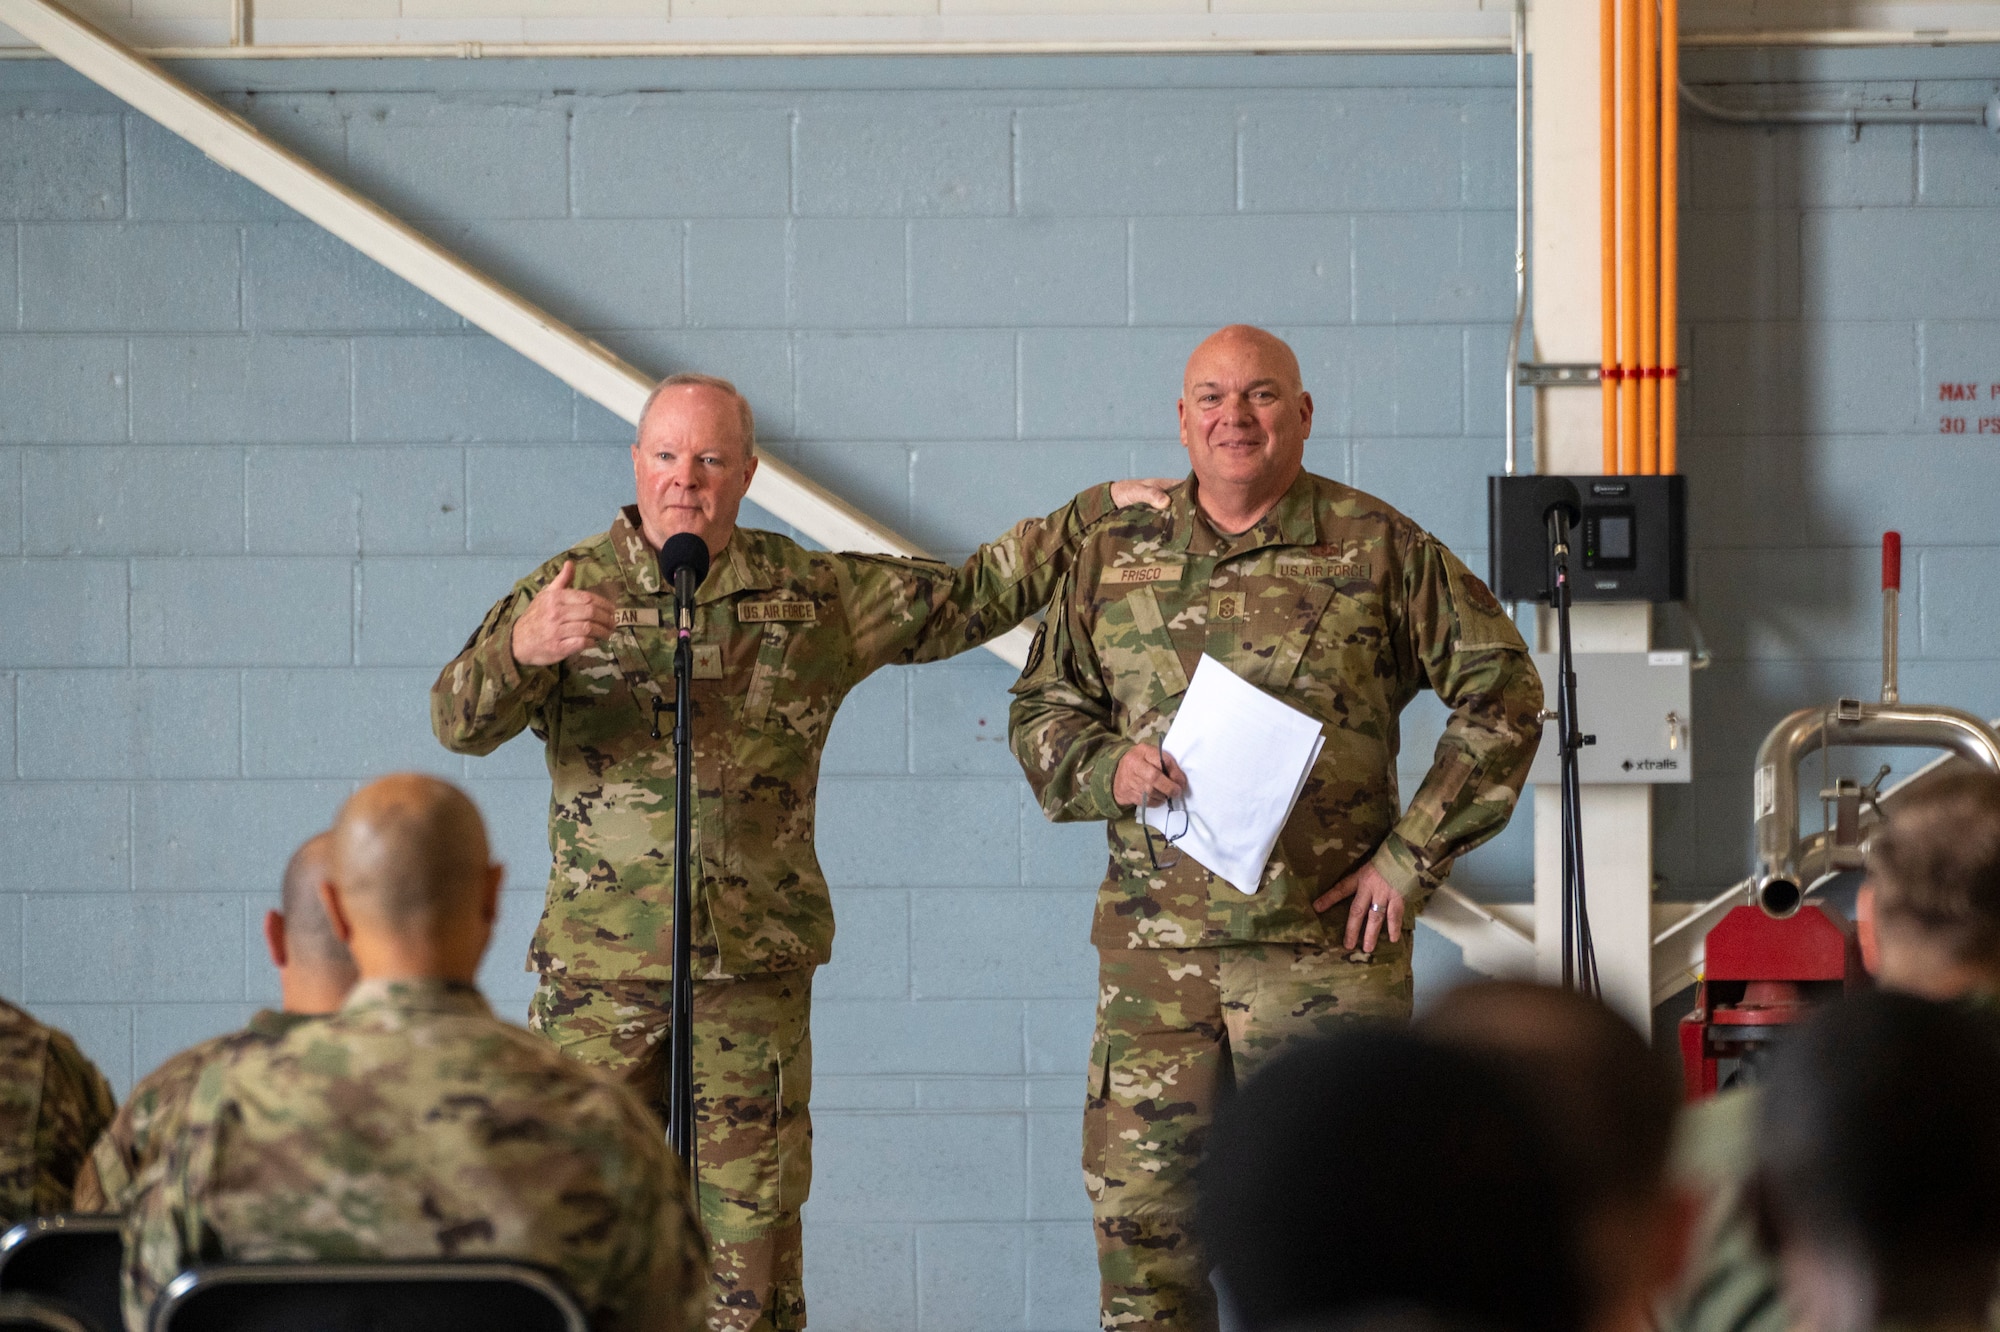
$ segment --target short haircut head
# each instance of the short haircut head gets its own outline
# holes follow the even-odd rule
[[[1358,1025],[1333,1037],[1299,1046],[1264,1068],[1216,1118],[1202,1163],[1198,1231],[1246,1327],[1257,1332],[1308,1319],[1338,1317],[1397,1305],[1424,1309],[1442,1320],[1534,1332],[1571,1332],[1584,1322],[1582,1287],[1572,1255],[1573,1216],[1542,1127],[1512,1085],[1480,1059],[1395,1028]]]
[[[1882,1318],[1927,1317],[1926,1301],[1969,1287],[1974,1303],[1990,1296],[2000,1261],[2000,1034],[1989,1014],[1882,990],[1843,999],[1816,1014],[1779,1047],[1757,1111],[1757,1191],[1769,1230],[1784,1244],[1797,1243],[1865,1265],[1876,1286]]]
[[[1288,391],[1297,392],[1303,389],[1301,368],[1294,349],[1285,340],[1263,328],[1245,324],[1224,326],[1205,338],[1190,355],[1184,371],[1184,387],[1195,383],[1198,370],[1211,364],[1217,355],[1228,355],[1235,363],[1251,357],[1266,372],[1283,382]]]
[[[282,906],[286,950],[294,963],[351,967],[351,955],[335,934],[319,893],[321,883],[331,878],[332,834],[330,830],[313,835],[294,852],[286,867],[282,887]]]
[[[1868,875],[1876,890],[1876,910],[1879,916],[1901,918],[1944,946],[1960,961],[1990,967],[2000,966],[2000,775],[1980,771],[1951,772],[1924,780],[1901,795],[1888,818],[1872,833],[1867,856]]]
[[[1550,986],[1521,981],[1491,981],[1463,985],[1439,999],[1416,1025],[1423,1034],[1497,1063],[1543,1116],[1573,1183],[1578,1204],[1586,1211],[1605,1205],[1642,1204],[1658,1197],[1667,1185],[1667,1166],[1681,1095],[1673,1069],[1632,1026],[1599,1001]]]
[[[730,380],[717,376],[691,372],[683,372],[667,376],[653,387],[643,405],[640,420],[640,429],[658,399],[666,392],[675,388],[694,387],[706,388],[726,395],[733,399],[736,406],[746,458],[756,454],[756,436],[754,414],[747,399]]]
[[[369,926],[398,930],[432,928],[481,909],[489,858],[484,823],[474,803],[458,788],[435,777],[404,773],[381,778],[363,787],[342,806],[332,831],[332,880],[357,931]]]

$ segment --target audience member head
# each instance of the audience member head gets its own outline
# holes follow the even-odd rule
[[[330,876],[331,832],[320,832],[296,849],[283,874],[281,909],[265,913],[264,932],[269,954],[278,970],[285,1011],[302,1014],[324,1014],[337,1010],[358,977],[351,954],[334,932],[321,897],[322,886]]]
[[[1472,1323],[1503,1332],[1570,1332],[1583,1326],[1582,1297],[1571,1252],[1572,1213],[1542,1127],[1514,1087],[1485,1061],[1394,1027],[1358,1026],[1284,1054],[1256,1076],[1216,1117],[1203,1166],[1197,1231],[1246,1330],[1269,1332],[1289,1324],[1375,1314],[1386,1307],[1413,1307],[1450,1324]]]
[[[1569,1182],[1581,1221],[1579,1262],[1587,1282],[1590,1326],[1598,1332],[1647,1327],[1654,1302],[1674,1282],[1686,1260],[1697,1210],[1694,1200],[1669,1183],[1667,1165],[1681,1093],[1672,1069],[1629,1024],[1601,1003],[1572,992],[1524,981],[1492,981],[1461,986],[1440,999],[1416,1025],[1422,1034],[1492,1061],[1539,1113]]]
[[[1788,1303],[1806,1332],[1859,1332],[1891,1324],[1982,1327],[2000,1269],[2000,1047],[1991,1020],[1962,1007],[1888,991],[1852,996],[1817,1013],[1778,1049],[1758,1109],[1756,1198],[1765,1237],[1779,1258]]]
[[[2000,775],[1971,770],[1930,778],[1906,791],[1870,839],[1862,915],[1865,931],[1872,917],[1872,947],[1878,979],[1884,986],[1938,999],[2000,991]]]
[[[484,824],[473,802],[460,789],[434,777],[405,773],[385,777],[363,787],[342,806],[332,830],[331,874],[322,894],[335,934],[349,947],[362,979],[444,979],[472,982],[489,939],[496,913],[501,867],[490,862]]]

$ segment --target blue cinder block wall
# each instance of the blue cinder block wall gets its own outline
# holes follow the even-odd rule
[[[721,372],[747,389],[768,451],[950,556],[1104,477],[1183,471],[1172,418],[1180,361],[1210,327],[1238,319],[1278,327],[1298,346],[1320,411],[1308,465],[1390,498],[1484,568],[1483,478],[1501,464],[1499,380],[1511,303],[1511,66],[1490,57],[508,63],[343,62],[193,66],[183,72],[253,121],[648,370]],[[531,738],[465,761],[430,739],[425,689],[491,601],[539,559],[605,525],[630,488],[626,426],[59,66],[0,64],[0,991],[74,1031],[121,1089],[167,1054],[277,999],[258,931],[285,856],[365,777],[411,767],[463,780],[481,802],[512,873],[484,985],[517,1018],[531,987],[519,964],[541,899],[545,778]],[[1874,678],[1873,537],[1889,524],[1906,531],[1905,693],[2000,714],[2000,637],[1982,600],[2000,565],[1990,519],[2000,464],[1976,426],[1940,436],[1935,380],[2000,383],[2000,282],[1989,240],[2000,213],[2000,143],[1975,130],[1751,131],[1689,127],[1687,468],[1695,482],[1696,592],[1718,663],[1698,681],[1699,781],[1659,800],[1667,892],[1701,897],[1744,873],[1749,752],[1776,715]],[[841,712],[822,780],[820,847],[840,915],[836,959],[818,980],[817,1185],[808,1213],[812,1320],[821,1329],[1077,1332],[1093,1324],[1094,1265],[1075,1157],[1094,979],[1086,932],[1102,834],[1043,822],[1004,745],[1009,668],[977,655],[873,678]],[[1918,89],[1930,100],[1983,100],[2000,57],[1979,50],[1715,59],[1720,75]],[[1486,898],[1525,900],[1531,875],[1527,814],[1457,876]],[[1431,701],[1408,719],[1405,787],[1424,770],[1440,713]],[[1456,955],[1426,932],[1425,980],[1455,975]]]

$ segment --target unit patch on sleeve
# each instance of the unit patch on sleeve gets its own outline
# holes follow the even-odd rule
[[[741,601],[736,607],[738,623],[789,622],[815,622],[818,617],[818,606],[813,600],[794,600]]]

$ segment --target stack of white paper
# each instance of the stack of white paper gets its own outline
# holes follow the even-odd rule
[[[1187,776],[1185,833],[1175,846],[1242,892],[1254,894],[1283,827],[1324,744],[1320,722],[1241,679],[1224,664],[1204,654],[1162,745]],[[1145,822],[1162,831],[1180,831],[1184,820],[1157,804],[1142,811]]]

